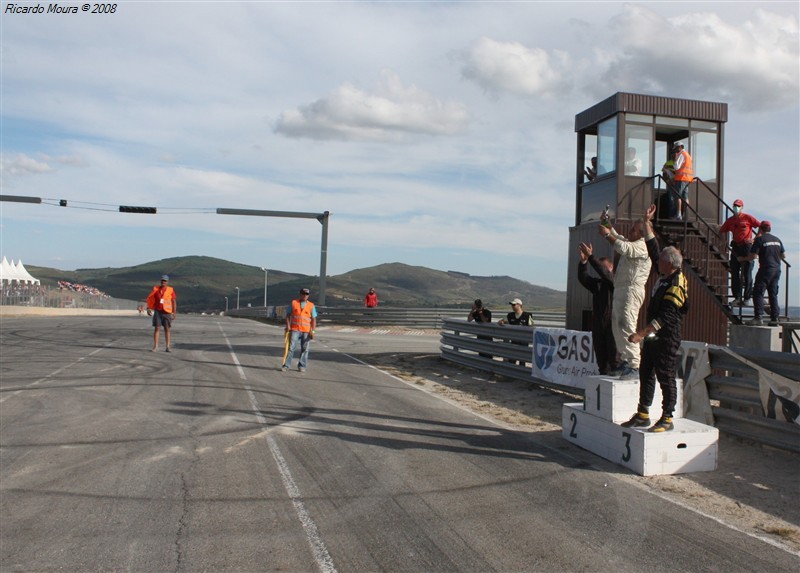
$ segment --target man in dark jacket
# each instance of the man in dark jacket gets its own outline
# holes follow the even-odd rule
[[[755,286],[753,291],[754,317],[748,324],[757,326],[763,324],[762,316],[764,312],[764,291],[767,290],[770,307],[770,326],[779,326],[780,308],[778,298],[778,290],[781,274],[781,266],[785,258],[785,251],[782,241],[772,233],[771,221],[761,221],[759,229],[759,233],[752,246],[749,256],[750,262],[759,257],[759,269],[756,275]]]
[[[467,318],[469,322],[487,323],[487,324],[492,322],[492,314],[490,310],[484,307],[481,299],[476,299],[470,312]],[[494,340],[491,336],[479,335],[476,337],[480,340]],[[480,356],[486,358],[492,358],[492,355],[487,353],[479,353]]]
[[[681,269],[683,258],[680,252],[674,247],[663,248],[658,260],[658,269],[662,278],[657,282],[647,309],[647,325],[629,337],[630,341],[636,343],[644,341],[641,354],[639,403],[636,414],[628,421],[622,424],[623,427],[650,427],[649,408],[654,398],[656,378],[661,388],[663,397],[661,418],[650,428],[650,432],[665,432],[673,429],[673,415],[677,400],[677,389],[676,374],[679,350],[681,342],[681,331],[683,316],[688,312],[688,283]]]
[[[579,247],[580,261],[578,268],[578,281],[593,294],[592,305],[592,338],[596,361],[598,365],[600,374],[606,374],[618,368],[619,364],[616,345],[611,326],[611,316],[614,287],[613,262],[609,257],[594,258],[592,244],[581,243]],[[597,277],[591,276],[588,271],[589,264],[597,274]]]

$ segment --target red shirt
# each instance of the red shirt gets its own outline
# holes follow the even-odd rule
[[[720,233],[724,233],[731,232],[733,236],[733,242],[740,245],[753,242],[753,231],[759,228],[761,222],[750,215],[743,212],[738,215],[731,216],[726,220],[720,228]]]

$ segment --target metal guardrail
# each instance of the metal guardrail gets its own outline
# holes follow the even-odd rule
[[[578,396],[580,391],[570,386],[566,386],[534,378],[531,373],[531,367],[533,356],[531,327],[476,323],[463,320],[446,319],[442,328],[440,350],[443,359],[465,366],[562,391]],[[535,320],[536,325],[562,328],[566,325],[564,320],[540,321]]]
[[[800,426],[766,417],[761,403],[758,375],[755,369],[736,359],[719,347],[710,346],[712,375],[705,378],[716,427],[726,433],[785,450],[800,452]],[[465,366],[581,396],[582,392],[574,387],[563,386],[531,376],[532,344],[531,329],[527,327],[486,325],[457,320],[445,320],[441,335],[440,353],[443,359]],[[800,354],[780,352],[755,351],[737,348],[736,353],[761,367],[794,380],[800,376]],[[522,366],[511,361],[523,360]]]
[[[717,428],[724,432],[778,448],[800,453],[800,426],[766,417],[760,395],[759,378],[756,370],[718,347],[710,346],[709,351],[713,373],[705,379]],[[741,348],[734,348],[735,353],[760,367],[795,381],[800,378],[800,354],[783,352],[760,351]]]
[[[414,328],[441,329],[446,319],[465,319],[471,308],[403,308],[381,307],[376,308],[354,307],[324,307],[319,310],[320,316],[317,321],[323,323],[362,325],[370,326],[377,325],[384,325],[405,326]],[[565,321],[565,312],[533,311],[534,321],[556,322],[563,325]]]
[[[470,308],[418,308],[386,307],[369,308],[361,307],[318,307],[318,324],[344,325],[369,327],[376,326],[399,326],[422,329],[441,329],[446,319],[465,319],[470,312]],[[249,318],[284,319],[286,307],[261,307],[228,310],[228,315]],[[563,327],[565,323],[565,311],[531,311],[536,324],[544,326],[556,326]]]

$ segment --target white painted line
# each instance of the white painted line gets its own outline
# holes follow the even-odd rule
[[[310,515],[302,499],[302,495],[293,478],[288,464],[282,454],[277,443],[269,432],[265,437],[267,443],[280,472],[285,489],[293,504],[294,508],[304,530],[316,563],[322,573],[336,573],[336,568],[316,525]],[[258,420],[263,426],[268,427],[268,422],[261,412],[256,398],[251,389],[244,386],[254,414]],[[241,380],[247,379],[233,348],[219,323],[217,324],[228,347],[234,362],[237,366]]]
[[[673,497],[666,493],[654,489],[634,475],[629,476],[622,474],[613,477],[623,480],[646,492],[694,513],[710,519],[730,529],[759,540],[793,555],[800,556],[800,552],[787,545],[766,536],[744,530],[733,524],[727,522],[722,519],[706,513],[693,506]],[[367,363],[349,354],[333,349],[354,361],[368,367],[415,389],[419,390],[501,428],[525,433],[525,429],[507,424],[501,421],[473,411],[459,403],[392,374],[373,365]],[[553,448],[545,444],[538,444],[544,448],[576,462],[581,460],[562,450]],[[601,468],[592,464],[591,467],[601,471],[606,471]]]
[[[314,522],[310,516],[302,500],[301,494],[294,481],[288,466],[280,451],[277,444],[272,436],[268,434],[266,439],[275,460],[281,473],[284,485],[292,501],[296,511],[305,531],[316,562],[322,573],[336,573],[336,568]]]
[[[220,330],[228,348],[233,361],[237,368],[241,380],[245,380],[247,379],[244,371],[239,360],[235,353],[233,348],[227,336],[222,328],[221,324],[216,323]]]

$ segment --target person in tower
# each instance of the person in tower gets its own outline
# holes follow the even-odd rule
[[[676,196],[677,209],[676,220],[683,220],[683,206],[689,204],[688,195],[688,188],[694,177],[692,158],[681,142],[676,142],[672,145],[675,159],[674,166],[674,185],[676,190],[677,198]]]

